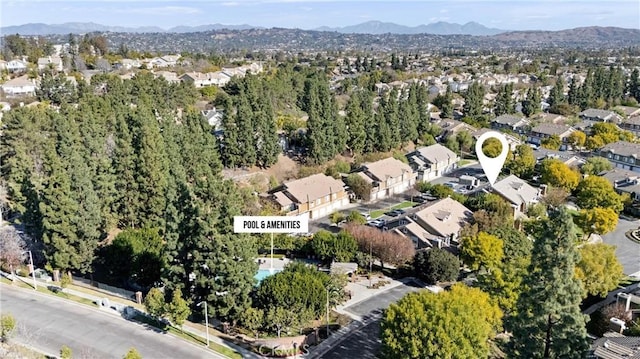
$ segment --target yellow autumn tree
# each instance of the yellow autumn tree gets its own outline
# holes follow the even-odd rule
[[[594,295],[605,297],[609,291],[614,290],[618,285],[623,276],[623,268],[615,254],[615,246],[600,243],[595,244],[587,244],[578,249],[581,257],[575,268],[575,277],[581,281],[583,290],[583,296]]]
[[[561,161],[557,159],[547,159],[542,162],[541,175],[542,173],[542,182],[553,186],[562,188],[569,192],[573,191],[577,187],[580,180],[580,173],[576,170],[571,168]]]
[[[461,255],[464,263],[466,263],[472,270],[477,270],[483,267],[488,270],[495,268],[501,262],[504,255],[503,248],[503,241],[496,236],[483,232],[479,232],[477,235],[464,237],[461,242]]]
[[[491,300],[489,295],[477,288],[471,288],[462,284],[455,284],[451,290],[436,294],[426,291],[410,293],[396,303],[391,305],[386,312],[381,325],[382,339],[382,358],[394,358],[419,359],[442,358],[459,359],[488,357],[489,351],[489,340],[495,336],[496,331],[501,325],[502,313],[498,306]]]

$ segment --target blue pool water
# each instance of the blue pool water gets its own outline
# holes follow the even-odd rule
[[[259,269],[257,273],[254,277],[258,282],[258,284],[264,279],[269,276],[281,271],[281,269],[273,269],[273,271],[272,271],[269,269]]]

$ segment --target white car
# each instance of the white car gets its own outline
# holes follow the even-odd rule
[[[385,225],[387,223],[383,220],[379,219],[374,219],[376,220],[369,221],[367,224],[371,226],[377,227],[379,228]]]

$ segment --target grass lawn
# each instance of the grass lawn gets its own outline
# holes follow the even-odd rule
[[[406,201],[391,207],[391,209],[400,209],[409,208],[413,207],[416,203],[414,202],[408,201]]]
[[[380,217],[383,216],[386,211],[386,209],[381,209],[379,210],[375,210],[370,212],[370,215],[372,219],[375,219]]]
[[[471,160],[463,159],[459,161],[458,164],[459,167],[467,165],[476,161]]]

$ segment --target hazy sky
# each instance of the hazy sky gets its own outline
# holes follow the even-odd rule
[[[309,1],[301,0],[210,0],[188,1],[140,0],[82,0],[61,1],[45,0],[0,0],[0,18],[2,26],[18,25],[28,23],[94,22],[106,25],[131,26],[157,26],[165,29],[176,25],[233,24],[248,24],[256,26],[311,29],[321,26],[345,26],[372,20],[376,20],[412,26],[440,21],[463,23],[475,21],[487,26],[508,30],[557,30],[583,26],[614,26],[640,29],[640,0],[627,0],[619,1],[597,0],[576,1],[566,0],[522,1],[518,0],[486,1],[453,0],[447,1],[413,0],[388,1],[340,0]]]

